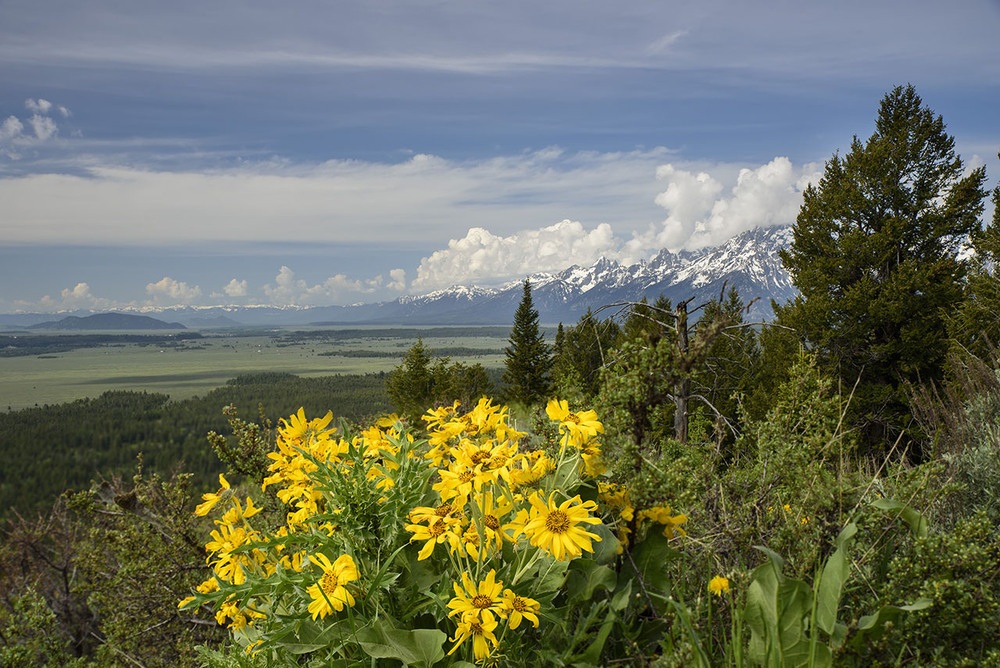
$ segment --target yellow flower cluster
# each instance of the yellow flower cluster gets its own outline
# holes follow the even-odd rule
[[[209,595],[219,589],[219,583],[237,586],[245,584],[249,574],[265,578],[274,574],[278,568],[298,572],[311,563],[322,570],[315,584],[306,589],[310,599],[308,610],[316,619],[354,604],[354,598],[344,585],[359,578],[357,569],[350,555],[342,555],[332,562],[323,553],[306,557],[305,549],[286,551],[283,539],[296,532],[312,529],[331,535],[337,528],[327,520],[313,521],[324,513],[337,513],[338,509],[327,507],[316,476],[320,468],[353,467],[356,463],[347,456],[353,446],[368,481],[374,480],[376,488],[385,489],[393,485],[390,472],[398,467],[393,458],[398,451],[382,428],[396,422],[394,415],[382,421],[350,442],[336,437],[337,430],[329,426],[333,418],[332,413],[310,421],[301,409],[279,425],[275,451],[267,455],[272,460],[261,488],[278,485],[277,498],[292,508],[286,515],[286,524],[269,536],[253,529],[248,520],[260,511],[248,497],[244,505],[235,495],[228,481],[221,475],[219,492],[205,494],[195,514],[206,515],[222,502],[229,506],[210,535],[206,548],[214,576],[197,588],[200,594]],[[250,604],[239,607],[233,598],[222,600],[215,617],[221,625],[230,619],[229,628],[240,630],[265,615]],[[179,604],[185,608],[198,598],[189,596]]]
[[[207,595],[219,591],[219,581],[234,585],[244,585],[248,573],[266,572],[266,555],[256,548],[242,549],[251,546],[261,538],[260,534],[251,527],[247,520],[260,512],[260,508],[255,506],[251,498],[247,497],[245,505],[235,495],[228,481],[221,473],[219,477],[220,487],[219,492],[203,494],[203,502],[196,508],[195,515],[206,516],[219,502],[228,502],[232,505],[215,523],[217,528],[213,530],[205,547],[208,554],[206,561],[212,567],[214,575],[199,585],[196,590],[201,594]],[[215,615],[220,626],[229,620],[229,627],[236,630],[242,629],[265,615],[251,605],[241,606],[232,598],[227,598],[221,604]],[[197,599],[192,596],[184,599],[178,604],[180,608],[186,607]]]
[[[446,606],[451,610],[449,617],[459,615],[458,627],[455,637],[450,640],[456,642],[447,654],[451,655],[467,638],[472,638],[474,655],[477,661],[486,658],[491,653],[490,645],[496,648],[499,642],[494,632],[499,625],[497,617],[506,621],[511,630],[517,629],[523,619],[528,619],[536,629],[539,625],[538,613],[541,604],[534,599],[520,596],[511,590],[503,588],[503,581],[495,581],[496,571],[492,568],[483,580],[476,584],[468,572],[462,573],[462,586],[453,582],[455,595]]]
[[[593,550],[609,529],[617,533],[620,553],[638,522],[661,524],[668,538],[683,534],[684,515],[673,515],[666,505],[636,512],[626,487],[599,480],[606,471],[598,439],[604,430],[594,411],[571,412],[566,401],[551,400],[545,409],[559,436],[549,450],[524,450],[527,435],[512,427],[508,408],[483,398],[467,411],[458,402],[426,413],[427,439],[419,441],[392,415],[351,437],[332,426],[332,413],[310,420],[302,409],[279,424],[276,442],[262,489],[276,488],[276,496],[285,506],[284,524],[271,532],[255,530],[250,520],[261,510],[248,498],[243,502],[222,475],[218,492],[206,494],[195,512],[205,516],[217,507],[224,509],[206,546],[213,576],[180,605],[188,610],[212,602],[219,624],[227,623],[253,649],[293,620],[308,625],[345,611],[354,619],[381,614],[378,592],[394,580],[394,559],[411,559],[404,550],[414,549],[418,561],[433,559],[444,567],[441,584],[450,582],[455,595],[445,605],[456,626],[449,655],[454,653],[469,639],[476,662],[495,657],[507,631],[540,626],[539,583],[554,581],[542,576]],[[595,493],[601,504],[577,494]],[[610,525],[603,528],[600,510]]]
[[[496,406],[484,397],[468,414],[459,414],[459,403],[429,411],[423,418],[428,425],[430,450],[426,456],[437,468],[437,480],[431,488],[439,494],[440,504],[434,507],[416,507],[410,513],[410,523],[405,528],[413,534],[411,542],[424,541],[418,556],[420,560],[429,558],[437,545],[447,545],[451,554],[477,562],[488,560],[502,551],[504,541],[515,542],[520,535],[527,535],[530,543],[544,549],[560,561],[580,556],[583,550],[592,551],[592,541],[601,538],[582,529],[580,525],[601,523],[589,514],[597,508],[593,501],[584,502],[577,496],[555,505],[553,490],[545,500],[537,489],[526,496],[526,491],[557,470],[558,464],[542,451],[519,452],[519,442],[525,435],[509,427],[507,407]],[[584,419],[564,408],[566,403],[553,400],[550,404],[550,416],[573,429],[564,440],[578,447],[590,443],[591,436],[603,430],[601,424],[587,414]]]
[[[436,469],[431,487],[438,494],[438,505],[412,508],[406,529],[412,533],[411,542],[422,543],[417,559],[429,559],[440,544],[460,581],[452,583],[455,595],[447,605],[458,624],[450,654],[471,638],[475,660],[485,660],[499,644],[497,628],[505,621],[507,629],[517,629],[525,618],[537,628],[540,602],[516,592],[519,577],[530,567],[528,544],[536,547],[533,560],[549,554],[557,564],[593,551],[593,543],[602,539],[585,529],[602,521],[594,515],[598,504],[564,493],[565,486],[579,483],[579,474],[600,475],[600,447],[593,438],[604,429],[593,412],[570,413],[565,402],[551,401],[548,416],[559,423],[560,445],[558,462],[541,450],[521,452],[521,441],[526,435],[510,427],[508,409],[483,398],[469,412],[462,414],[458,403],[427,412],[423,419],[428,424],[430,449],[426,455]],[[500,567],[512,578],[511,589],[496,579]],[[504,562],[504,555],[513,554],[518,563]],[[472,573],[481,574],[490,569],[477,583]],[[505,553],[505,543],[514,547]]]
[[[670,506],[662,505],[639,511],[637,515],[637,521],[641,522],[647,520],[660,524],[664,526],[663,533],[667,538],[674,538],[678,536],[686,535],[686,532],[680,525],[687,522],[687,518],[683,513],[672,517]]]
[[[606,472],[607,468],[601,456],[600,444],[596,441],[597,435],[604,432],[602,423],[597,420],[596,412],[592,410],[581,411],[577,413],[569,411],[567,402],[554,399],[547,404],[546,411],[550,419],[559,422],[559,431],[561,435],[560,444],[561,449],[571,446],[577,448],[580,452],[584,473],[589,476],[596,477]]]

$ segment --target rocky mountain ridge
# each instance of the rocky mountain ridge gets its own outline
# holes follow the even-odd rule
[[[537,273],[528,277],[532,284],[534,302],[544,324],[573,323],[588,310],[621,302],[637,301],[644,297],[653,302],[661,293],[675,303],[692,297],[697,304],[719,296],[724,289],[735,288],[746,303],[756,299],[746,317],[747,322],[773,318],[771,299],[781,303],[798,294],[777,253],[791,243],[791,227],[774,227],[749,230],[716,247],[674,253],[664,249],[651,259],[627,266],[605,257],[588,267],[575,265],[555,273]],[[500,287],[458,286],[417,296],[403,296],[393,301],[345,306],[311,307],[240,306],[186,307],[134,311],[176,321],[192,327],[322,325],[508,325],[521,297],[521,279]],[[0,326],[26,326],[39,322],[38,318],[21,323],[10,320],[15,316],[0,316]]]

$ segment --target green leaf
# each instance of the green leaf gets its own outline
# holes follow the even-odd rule
[[[920,513],[916,510],[898,501],[885,498],[881,498],[871,503],[874,507],[894,513],[906,523],[915,537],[919,538],[923,538],[927,536],[929,527],[928,520]]]
[[[817,579],[816,625],[829,635],[833,636],[837,617],[837,612],[844,585],[850,574],[850,568],[847,554],[857,530],[857,524],[849,523],[841,532],[836,541],[838,546],[834,553],[828,558]]]
[[[803,582],[784,577],[781,571],[784,562],[779,555],[768,549],[757,546],[759,550],[768,555],[769,560],[754,571],[747,593],[747,601],[744,614],[746,622],[751,631],[750,658],[759,663],[765,663],[772,650],[780,656],[784,666],[806,666],[809,662],[810,643],[803,630],[804,618],[811,614],[812,590]]]
[[[275,641],[289,652],[296,655],[309,653],[338,644],[350,635],[352,630],[350,621],[346,619],[341,619],[324,628],[308,618],[300,626],[291,628]]]
[[[617,612],[624,610],[629,604],[632,598],[632,581],[629,580],[624,583],[624,587],[620,585],[618,591],[615,593],[611,603],[611,609]]]
[[[406,631],[397,629],[380,622],[377,622],[371,626],[361,630],[356,634],[356,638],[362,649],[372,658],[383,658],[400,660],[405,666],[413,666],[419,668],[428,668],[445,656],[443,646],[447,639],[447,634],[437,629],[419,629]]]
[[[621,543],[615,535],[604,523],[589,527],[588,531],[600,537],[601,541],[592,543],[594,549],[592,558],[599,564],[611,564],[617,557]]]
[[[571,561],[569,575],[566,582],[567,602],[584,601],[591,601],[597,589],[614,590],[617,580],[615,572],[611,568],[599,564],[592,560],[579,558]]]
[[[889,622],[896,623],[901,615],[906,612],[926,609],[932,605],[932,599],[922,597],[910,605],[898,606],[887,605],[878,610],[874,615],[864,616],[859,620],[858,631],[851,639],[851,644],[857,648],[866,642],[879,639],[883,635],[885,624]]]
[[[671,582],[665,566],[672,560],[682,555],[670,546],[669,541],[661,532],[651,532],[649,536],[632,550],[630,554],[635,574],[645,587],[669,593]]]

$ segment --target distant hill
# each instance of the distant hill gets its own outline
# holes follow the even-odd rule
[[[92,330],[170,330],[187,329],[183,324],[175,322],[171,323],[147,316],[118,313],[104,313],[84,317],[68,316],[60,320],[39,323],[28,327],[28,329],[77,331]]]

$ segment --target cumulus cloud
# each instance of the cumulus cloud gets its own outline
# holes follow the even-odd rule
[[[16,117],[12,115],[7,118],[0,126],[0,142],[17,138],[22,136],[24,127],[22,122]]]
[[[242,280],[238,281],[237,279],[233,278],[223,289],[224,294],[230,297],[245,297],[248,293],[248,284],[246,280]]]
[[[30,98],[25,101],[25,107],[30,111],[40,114],[47,114],[52,107],[52,103],[44,99],[40,98],[36,100]]]
[[[146,291],[155,305],[167,306],[178,305],[187,305],[196,301],[202,294],[200,287],[196,285],[192,287],[186,283],[177,281],[169,277],[163,277],[159,282],[146,284]]]
[[[618,255],[622,242],[615,237],[609,224],[603,222],[589,231],[578,221],[564,220],[558,223],[536,230],[526,230],[504,237],[498,236],[480,227],[471,228],[463,239],[451,239],[447,249],[437,251],[423,260],[417,270],[417,278],[412,282],[415,289],[431,289],[464,282],[494,282],[537,272],[563,269],[573,264],[591,264],[603,255]]]
[[[617,234],[607,222],[589,228],[578,222],[567,220],[536,230],[524,230],[503,237],[481,227],[470,228],[464,237],[450,240],[447,247],[423,259],[411,287],[417,291],[445,288],[455,284],[498,283],[538,271],[557,271],[574,264],[588,266],[602,256],[628,264],[649,257],[664,248],[672,250],[693,249],[720,244],[735,235],[753,228],[791,224],[797,215],[805,185],[819,179],[820,167],[814,164],[796,167],[784,156],[755,168],[735,168],[731,165],[715,165],[700,170],[673,164],[663,164],[656,169],[656,178],[667,185],[654,198],[654,202],[668,211],[667,217],[640,230],[632,229],[630,238]]]
[[[79,282],[74,287],[61,290],[59,296],[55,298],[49,295],[43,296],[37,304],[22,303],[23,307],[35,308],[42,312],[66,310],[107,310],[119,306],[113,300],[93,295],[89,284],[85,282]]]
[[[271,304],[309,306],[342,303],[358,296],[370,294],[383,287],[384,277],[379,275],[369,279],[352,279],[343,274],[338,274],[326,279],[321,283],[310,285],[305,280],[296,278],[293,270],[286,266],[282,266],[275,278],[274,283],[263,285],[263,291]],[[396,275],[403,270],[394,270],[390,273]]]
[[[406,289],[406,273],[404,269],[398,268],[389,271],[390,280],[386,286],[388,289],[396,291],[402,291]]]
[[[694,172],[667,163],[657,170],[657,178],[667,182],[667,188],[656,197],[655,202],[667,210],[667,218],[633,237],[628,246],[635,250],[665,248],[673,250],[698,248],[717,245],[738,234],[753,228],[792,224],[802,203],[802,192],[808,183],[818,181],[822,167],[814,163],[796,168],[787,157],[777,157],[770,162],[754,169],[740,168],[735,185],[727,192],[718,178],[704,171]]]
[[[56,123],[50,117],[35,114],[29,120],[36,138],[40,141],[45,141],[57,134],[58,130]]]
[[[28,98],[25,102],[25,108],[34,113],[24,121],[12,115],[5,119],[0,126],[0,154],[14,160],[20,159],[21,155],[19,148],[48,141],[58,134],[59,130],[58,126],[49,114],[54,108],[66,119],[72,114],[69,109],[61,105],[54,106],[50,101],[40,98],[36,99]],[[30,127],[30,132],[25,132],[26,124]]]

